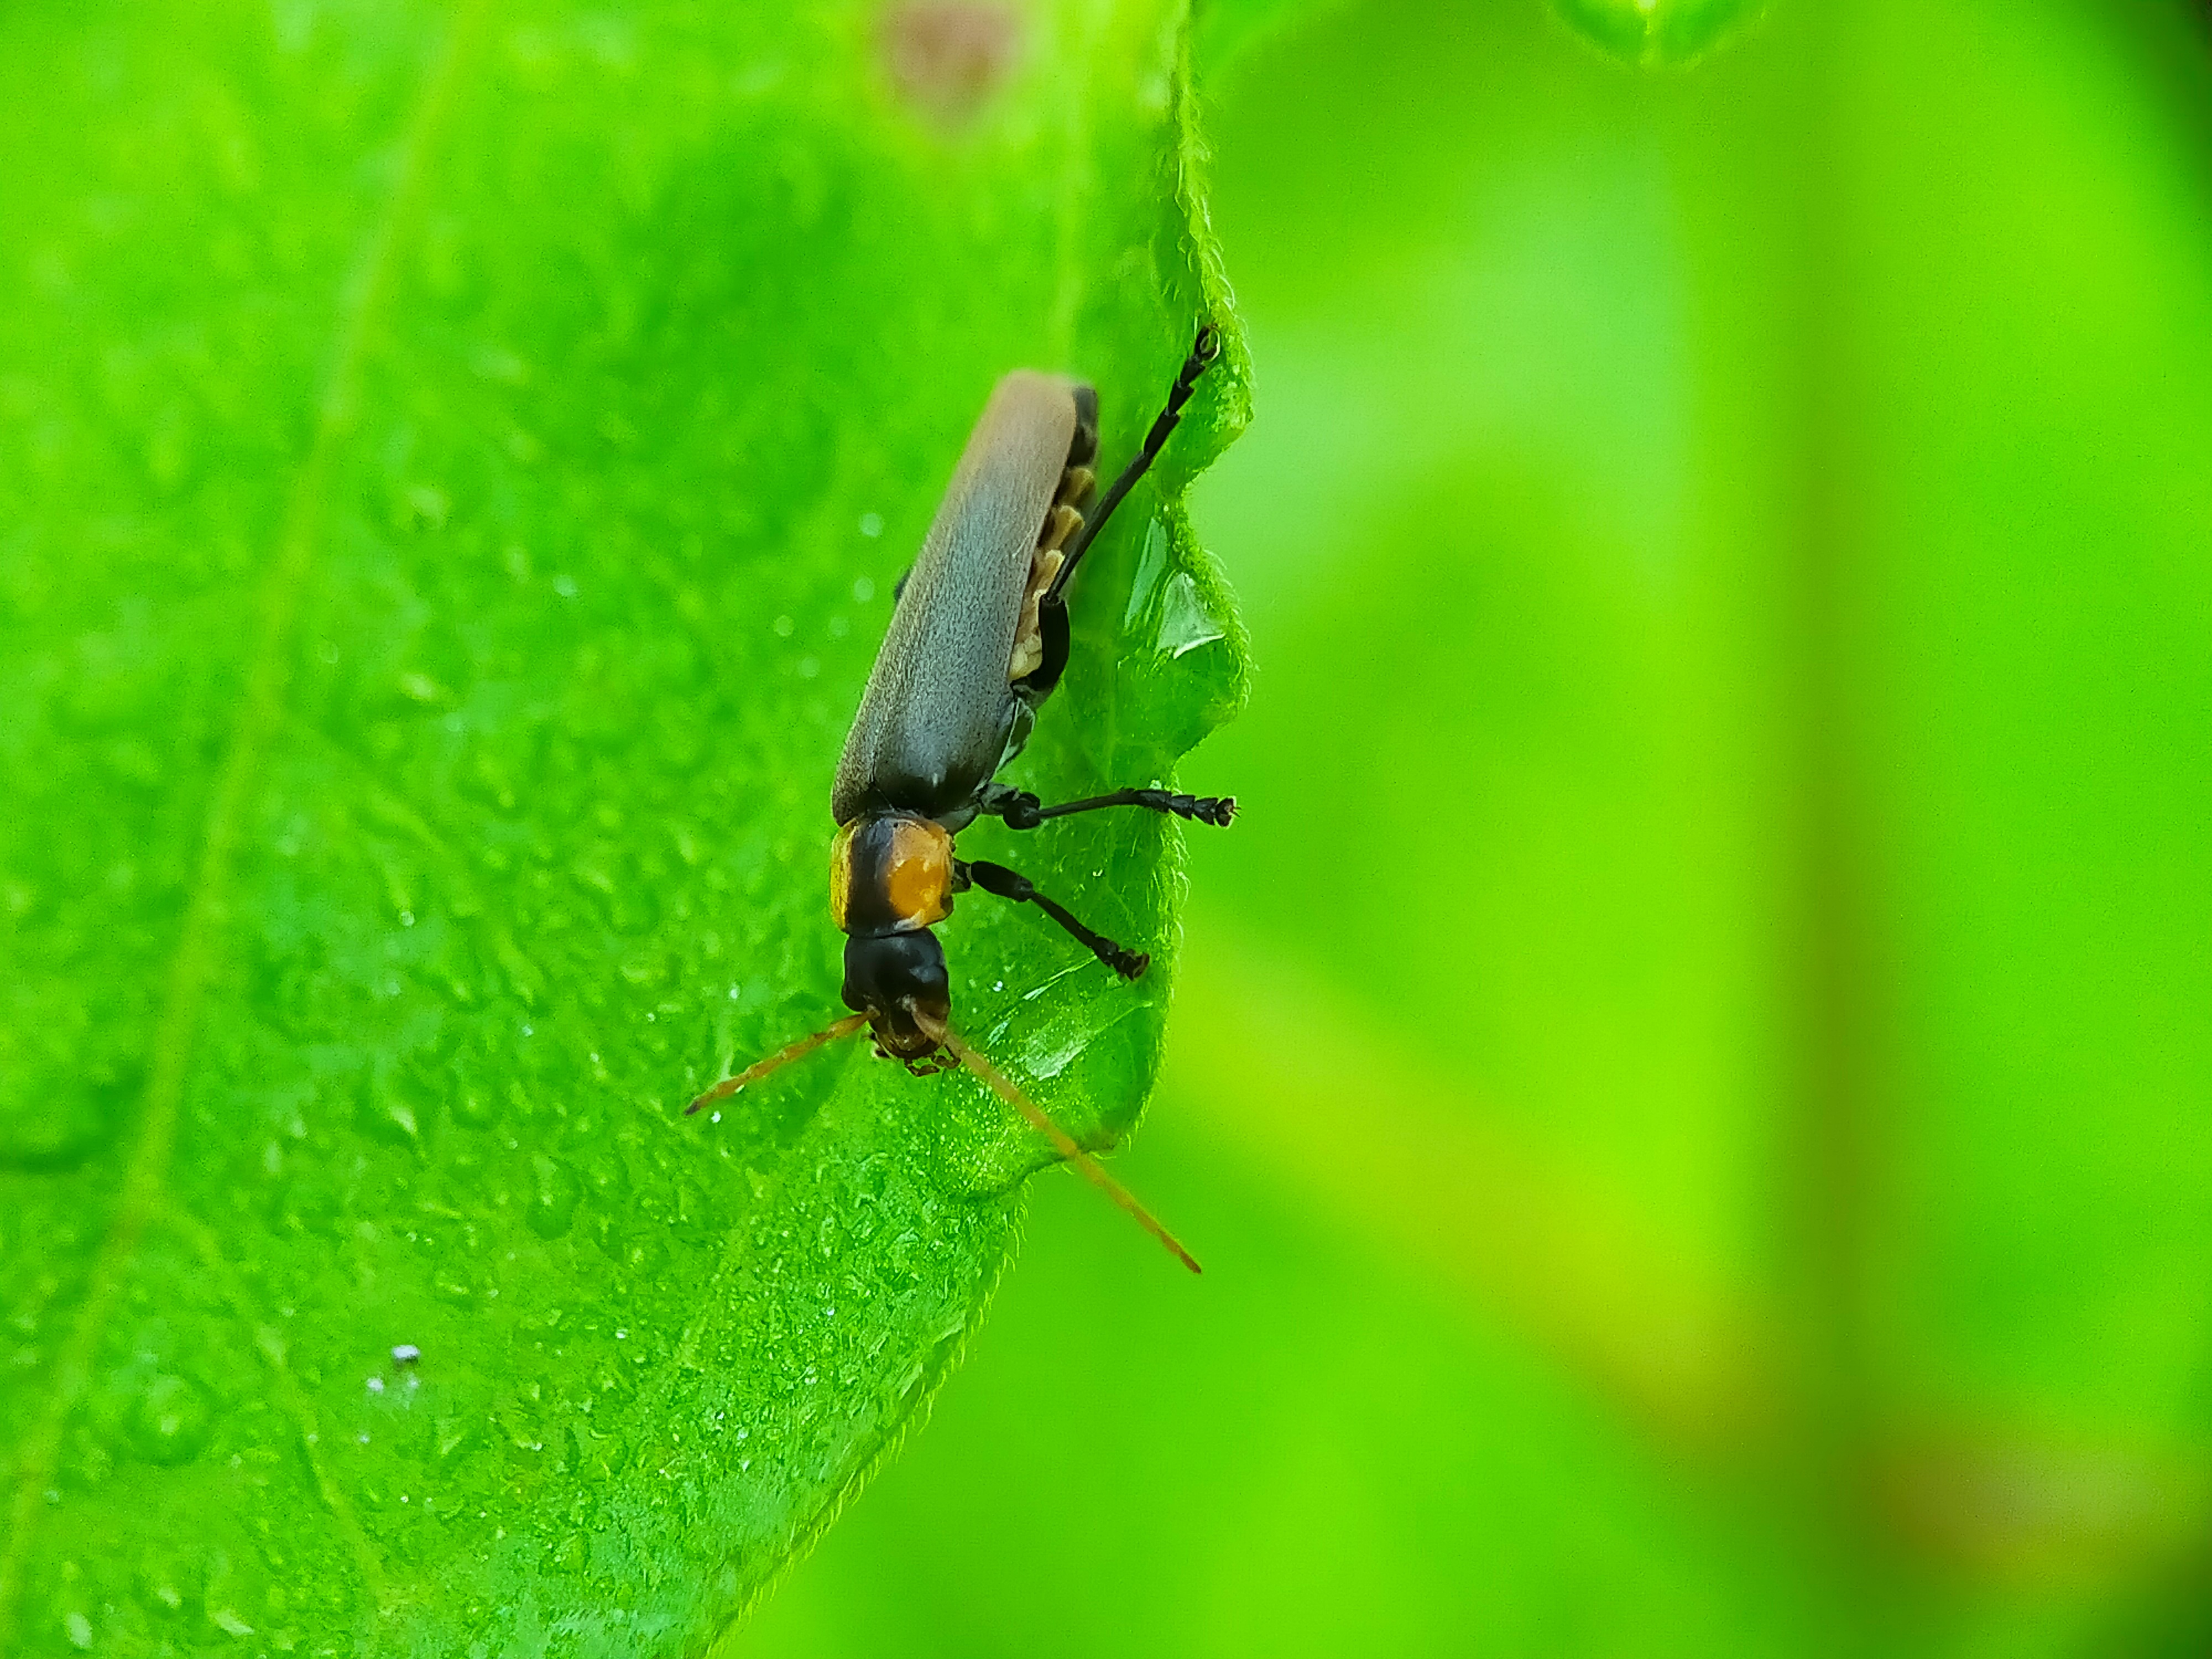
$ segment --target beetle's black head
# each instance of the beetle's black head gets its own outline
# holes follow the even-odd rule
[[[902,1060],[918,1060],[936,1051],[940,1041],[931,1031],[942,1031],[950,1018],[949,978],[941,946],[931,931],[925,928],[867,937],[849,938],[846,945],[843,1000],[848,1007],[868,1015],[878,1047],[886,1054]]]

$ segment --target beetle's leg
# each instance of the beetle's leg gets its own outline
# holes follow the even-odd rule
[[[1010,829],[1031,830],[1048,819],[1111,806],[1132,805],[1216,826],[1226,826],[1232,821],[1237,806],[1234,797],[1200,797],[1155,788],[1127,788],[1104,795],[1044,807],[1035,794],[994,784],[978,803],[981,812],[1002,817]]]
[[[1129,951],[1085,926],[1063,907],[1042,894],[1025,878],[1004,866],[975,860],[960,866],[976,887],[1013,902],[1033,903],[1121,976],[1133,980],[1143,974],[1150,963],[1148,954]]]
[[[1035,794],[995,781],[986,785],[976,798],[975,806],[981,815],[1002,817],[1011,829],[1033,829],[1041,820],[1039,799]]]
[[[1133,805],[1212,825],[1227,826],[1232,820],[1237,805],[1234,797],[1199,797],[1154,788],[1127,788],[1107,794],[1049,806],[1036,806],[1032,814],[1036,822],[1106,807]],[[1016,823],[1010,813],[1006,820],[1012,828],[1031,827],[1026,823]]]
[[[1134,483],[1149,470],[1176,428],[1200,376],[1219,355],[1219,338],[1211,323],[1200,327],[1191,351],[1183,363],[1163,410],[1152,425],[1138,454],[1118,477],[1070,544],[1065,561],[1044,599],[1047,605],[1064,605],[1063,592],[1088,548]]]

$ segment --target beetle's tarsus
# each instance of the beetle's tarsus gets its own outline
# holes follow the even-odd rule
[[[1227,827],[1234,818],[1237,804],[1234,797],[1197,797],[1188,794],[1170,794],[1164,791],[1148,790],[1127,792],[1139,798],[1131,803],[1217,827]]]

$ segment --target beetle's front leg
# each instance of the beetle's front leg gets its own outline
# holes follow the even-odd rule
[[[1144,973],[1151,962],[1148,953],[1133,951],[1087,927],[1063,907],[1038,890],[1025,877],[1001,865],[976,860],[955,866],[961,880],[1010,901],[1033,904],[1122,977],[1133,980]]]

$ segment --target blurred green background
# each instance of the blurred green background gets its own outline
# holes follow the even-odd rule
[[[1195,1244],[1210,1273],[1187,1283],[1069,1175],[1042,1179],[1022,1260],[932,1422],[751,1625],[747,1654],[2175,1654],[2210,1652],[2212,877],[2212,30],[2201,7],[2030,0],[1791,4],[1696,69],[1650,75],[1606,58],[1533,4],[1369,0],[1291,25],[1230,10],[1200,40],[1223,233],[1256,362],[1260,420],[1194,495],[1198,526],[1238,584],[1261,664],[1249,712],[1188,759],[1185,787],[1241,794],[1233,834],[1194,836],[1187,970],[1149,1127],[1116,1168]]]

